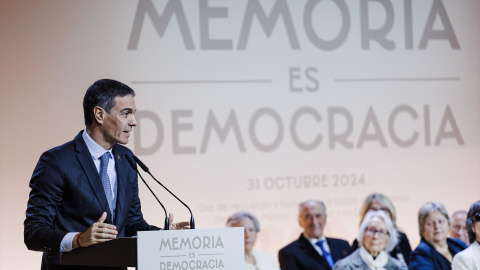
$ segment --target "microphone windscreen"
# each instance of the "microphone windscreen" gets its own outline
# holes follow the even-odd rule
[[[135,163],[131,157],[127,154],[125,154],[125,158],[126,158],[128,162],[135,171],[137,171],[137,168]]]
[[[149,168],[140,160],[134,155],[133,154],[133,158],[136,162],[144,171],[148,173],[149,172]]]

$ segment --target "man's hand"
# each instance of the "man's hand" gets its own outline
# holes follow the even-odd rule
[[[174,217],[172,213],[169,213],[169,230],[177,230],[190,229],[190,223],[187,221],[177,223],[173,223]]]
[[[116,239],[118,232],[116,229],[116,226],[109,224],[103,222],[105,221],[108,213],[104,212],[97,222],[91,225],[87,231],[78,234],[74,236],[73,243],[73,248],[86,247],[94,244],[111,240]]]

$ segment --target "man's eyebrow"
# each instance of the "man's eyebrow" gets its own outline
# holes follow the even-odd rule
[[[129,107],[123,109],[119,112],[127,112],[125,111],[129,112],[131,112],[135,111],[131,108],[127,108]]]

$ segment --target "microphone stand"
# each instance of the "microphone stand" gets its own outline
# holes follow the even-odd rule
[[[133,158],[142,169],[147,173],[160,185],[173,196],[186,207],[189,211],[191,216],[190,221],[190,227],[191,229],[195,229],[195,223],[193,215],[191,209],[181,200],[167,188],[153,176],[150,172],[148,167],[134,155],[133,154]]]
[[[158,198],[146,182],[140,173],[137,169],[134,162],[131,158],[131,157],[126,154],[125,155],[125,156],[128,162],[137,173],[140,177],[143,182],[147,187],[160,205],[163,209],[165,213],[165,217],[164,230],[169,230],[169,223],[168,216],[167,212],[165,208]]]

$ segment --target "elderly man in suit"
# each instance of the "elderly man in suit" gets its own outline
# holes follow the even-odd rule
[[[137,175],[125,159],[125,155],[133,155],[129,149],[118,144],[126,144],[136,123],[134,115],[136,110],[134,98],[135,94],[131,88],[117,81],[106,79],[102,79],[90,86],[85,95],[83,104],[86,129],[81,131],[72,141],[49,150],[42,154],[30,181],[31,189],[24,224],[24,241],[29,250],[43,251],[42,269],[78,269],[60,264],[60,254],[76,248],[81,248],[120,237],[136,235],[137,231],[152,230],[159,230],[159,228],[148,224],[143,218],[138,191]],[[181,223],[179,227],[183,227],[186,223]],[[82,269],[92,269],[83,266]],[[174,217],[170,215],[171,222]]]
[[[451,217],[451,225],[448,237],[457,239],[463,242],[468,246],[470,244],[466,226],[467,216],[467,211],[463,210],[459,210],[455,212],[454,212]]]
[[[323,202],[316,200],[309,200],[299,204],[299,211],[298,222],[304,231],[298,239],[283,248],[279,252],[280,269],[285,270],[323,270],[332,269],[335,262],[347,256],[351,253],[351,248],[347,241],[339,239],[330,238],[326,238],[323,233],[327,218],[325,206]]]

